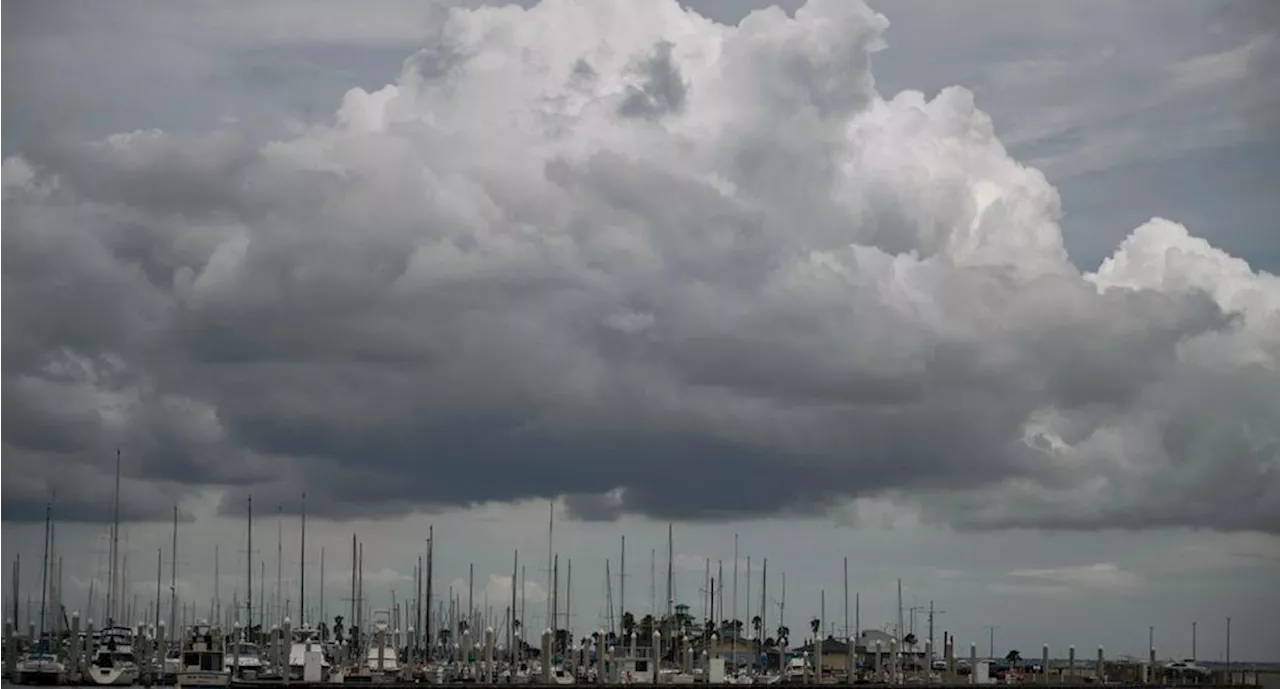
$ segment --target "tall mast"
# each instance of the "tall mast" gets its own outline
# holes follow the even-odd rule
[[[515,624],[518,615],[517,600],[517,589],[519,569],[518,548],[513,555],[513,562],[510,615],[508,621],[508,654],[510,655],[514,653],[516,647]]]
[[[305,623],[306,604],[305,589],[306,533],[306,495],[304,491],[301,496],[301,534],[300,557],[300,592],[298,618],[298,626],[302,627]]]
[[[45,632],[45,626],[49,571],[50,567],[49,559],[49,552],[51,536],[51,501],[46,506],[46,517],[44,537],[44,550],[42,572],[42,580],[40,610],[39,635],[35,641],[38,643],[42,642]]]
[[[558,554],[553,557],[552,578],[553,582],[551,599],[552,605],[551,628],[553,632],[553,641],[559,630],[559,620],[558,615],[559,611],[558,604],[558,597],[559,593],[558,584]]]
[[[176,563],[177,541],[178,509],[176,503],[173,507],[173,530],[172,537],[171,558],[170,603],[169,630],[170,638],[174,638],[177,634],[176,625]]]
[[[733,571],[731,616],[730,625],[733,635],[731,642],[731,652],[736,664],[737,639],[738,635],[737,631],[738,613],[737,605],[738,603],[738,571],[739,549],[739,538],[736,532],[734,535],[734,562]]]
[[[253,626],[252,583],[252,557],[253,553],[252,542],[252,498],[250,494],[247,501],[248,508],[247,533],[246,572],[247,579],[246,602],[246,618],[245,633],[247,638]],[[175,540],[176,538],[176,506],[175,508]]]
[[[56,492],[51,497],[49,505],[50,512],[48,516],[48,566],[50,571],[49,606],[52,610],[52,632],[56,638],[60,630],[59,625],[61,618],[60,614],[61,578],[60,559],[56,555],[56,525],[52,518],[52,504],[56,499]]]
[[[116,455],[113,512],[111,534],[109,585],[107,597],[107,626],[113,626],[115,618],[115,613],[118,600],[117,594],[118,582],[117,568],[119,553],[119,505],[121,466],[121,451],[117,449]]]
[[[554,571],[554,501],[550,501],[549,506],[548,537],[548,548],[547,552],[548,562],[548,575],[553,577]],[[555,605],[554,596],[550,596],[547,601],[548,605],[547,612],[548,627],[555,631]]]
[[[469,562],[468,593],[468,609],[465,618],[468,630],[472,630],[472,638],[474,639],[476,634],[474,620],[475,611],[474,602],[474,564]]]
[[[615,620],[613,608],[613,596],[611,566],[610,560],[606,557],[605,578],[606,614],[608,629],[617,637],[617,620]],[[601,640],[602,645],[605,642]]]
[[[215,568],[213,609],[212,619],[216,621],[221,619],[220,593],[220,546],[215,543]]]
[[[319,618],[321,624],[326,624],[325,595],[325,549],[322,545],[320,556],[320,580],[319,603]]]
[[[363,613],[364,609],[363,604],[364,600],[363,587],[363,543],[358,543],[358,566],[357,571],[358,575],[357,584],[357,602],[356,613],[358,628],[358,634],[362,635],[364,627],[363,624]]]
[[[897,633],[898,647],[899,655],[903,652],[902,646],[905,635],[902,600],[902,588],[900,577],[897,581],[898,632]],[[900,671],[901,655],[894,659],[894,671],[895,675]]]
[[[565,617],[565,627],[569,632],[567,641],[571,646],[573,639],[572,629],[573,625],[571,612],[572,594],[572,560],[570,557],[567,562],[566,600]]]
[[[274,612],[273,616],[274,620],[274,624],[281,625],[284,617],[282,603],[283,599],[282,582],[282,528],[283,524],[282,505],[278,505],[277,510],[277,525],[278,529],[277,538],[277,573],[275,593],[273,606]]]
[[[718,598],[715,602],[718,609],[722,621],[725,617],[724,594],[724,580],[723,561],[719,559],[718,563],[717,580],[719,582],[719,594]],[[718,629],[719,621],[715,621]]]
[[[357,621],[356,614],[357,588],[357,567],[358,563],[357,540],[357,536],[353,532],[351,543],[351,572],[349,624],[355,625]]]
[[[620,560],[618,618],[619,632],[621,632],[624,618],[625,618],[625,582],[626,542],[625,535],[621,535],[621,549]],[[620,640],[621,635],[617,636]]]
[[[429,653],[431,641],[431,622],[430,609],[433,599],[433,561],[434,539],[433,525],[429,525],[427,548],[426,598],[427,600],[427,613],[425,621],[425,633],[424,637]]]
[[[163,548],[157,548],[157,566],[156,589],[154,612],[154,626],[157,634],[160,627],[161,613],[161,595],[163,564]]]
[[[670,619],[673,613],[675,592],[673,570],[674,551],[673,542],[673,528],[671,523],[668,524],[668,561],[666,585],[667,589],[665,616]]]
[[[704,586],[702,591],[703,615],[705,620],[714,620],[713,609],[713,602],[712,595],[710,561],[709,557],[704,560]]]
[[[850,633],[849,625],[849,610],[848,587],[848,559],[846,556],[843,561],[843,590],[844,612],[843,625],[844,623],[844,635],[846,639],[854,635]]]
[[[411,651],[411,656],[415,661],[419,658],[422,648],[421,638],[423,633],[422,618],[422,588],[424,576],[423,563],[423,555],[418,555],[415,571],[416,580],[415,585],[414,622],[413,647]]]
[[[16,553],[13,566],[12,593],[12,609],[11,618],[17,626],[20,624],[20,596],[19,592],[20,574],[20,553]],[[92,603],[93,579],[90,582],[90,602],[87,609],[92,613]]]

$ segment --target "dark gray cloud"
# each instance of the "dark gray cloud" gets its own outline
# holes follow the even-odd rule
[[[248,495],[295,510],[304,491],[312,513],[342,518],[564,495],[578,518],[611,519],[627,513],[691,521],[819,512],[853,496],[895,495],[924,502],[935,518],[971,528],[1183,525],[1274,530],[1280,522],[1280,479],[1276,475],[1277,358],[1277,282],[1161,220],[1143,225],[1096,274],[1081,274],[1063,251],[1057,194],[1039,173],[1011,160],[964,89],[880,98],[869,69],[886,22],[860,4],[829,0],[797,11],[756,14],[730,29],[665,6],[654,12],[560,6],[441,16],[433,34],[451,36],[448,50],[429,47],[407,60],[395,86],[347,92],[333,121],[262,146],[229,129],[189,135],[141,131],[83,145],[36,145],[4,164],[5,381],[5,519],[29,519],[61,477],[96,471],[117,446],[124,450],[131,519],[163,518],[174,501],[220,488],[224,513],[239,514]],[[104,519],[109,481],[65,493],[67,518]],[[582,28],[551,51],[548,25]]]

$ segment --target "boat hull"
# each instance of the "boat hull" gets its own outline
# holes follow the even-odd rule
[[[62,683],[63,679],[63,673],[58,671],[42,670],[20,670],[17,673],[17,683],[25,685],[58,685]]]
[[[88,674],[89,683],[98,686],[127,686],[135,684],[138,678],[138,672],[136,668],[130,667],[119,668],[115,667],[106,668],[102,667],[93,667]]]

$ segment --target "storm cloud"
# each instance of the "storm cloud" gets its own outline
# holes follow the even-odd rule
[[[447,12],[392,85],[349,90],[330,122],[260,146],[229,130],[185,135],[149,130],[25,151],[4,161],[4,519],[33,519],[60,476],[97,476],[93,488],[58,494],[70,518],[109,518],[107,481],[115,448],[122,449],[132,519],[164,518],[171,502],[213,487],[224,490],[224,509],[238,514],[248,493],[289,506],[305,490],[310,512],[341,518],[563,495],[580,518],[607,519],[630,513],[690,521],[819,512],[855,496],[884,496],[919,504],[931,518],[963,528],[1189,527],[1280,530],[1280,282],[1158,217],[1141,226],[1092,274],[1073,266],[1061,242],[1059,195],[1040,172],[1012,160],[966,89],[878,94],[870,66],[889,21],[857,1],[814,0],[794,14],[763,9],[730,28],[669,3],[544,3],[530,9],[490,8]]]

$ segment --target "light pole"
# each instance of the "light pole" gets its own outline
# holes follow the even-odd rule
[[[994,647],[994,633],[998,627],[994,625],[990,625],[985,627],[989,633],[989,658],[993,661],[995,660]]]

